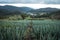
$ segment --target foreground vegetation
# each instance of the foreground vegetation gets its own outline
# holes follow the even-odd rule
[[[0,21],[0,40],[60,40],[60,21],[54,20],[56,21],[46,20],[31,20],[33,21],[29,20],[21,20],[19,21]]]

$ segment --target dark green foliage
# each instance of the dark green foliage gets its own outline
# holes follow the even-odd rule
[[[25,14],[21,14],[21,16],[23,20],[27,17],[29,17]]]
[[[60,40],[60,21],[37,21],[39,20],[35,21],[31,21],[33,22],[31,24],[30,21],[26,20],[28,21],[15,22],[12,22],[8,21],[10,22],[6,21],[0,21],[0,40],[28,40],[26,39],[24,38],[29,35],[31,35],[27,38],[29,38],[29,40],[31,39],[32,40]],[[30,30],[30,31],[29,32],[29,30]],[[27,32],[28,32],[28,33],[27,34]]]

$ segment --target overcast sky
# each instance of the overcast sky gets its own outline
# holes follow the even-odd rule
[[[11,5],[11,6],[22,7],[28,7],[36,9],[49,7],[54,8],[59,8],[60,10],[60,5],[54,4],[0,4],[0,6]]]
[[[33,3],[44,4],[60,4],[60,0],[0,0],[0,3],[12,3],[10,2],[17,3]]]

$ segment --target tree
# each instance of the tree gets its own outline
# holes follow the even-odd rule
[[[28,17],[28,15],[23,13],[22,12],[21,16],[23,20],[27,17]]]

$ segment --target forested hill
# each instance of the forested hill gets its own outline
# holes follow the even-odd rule
[[[34,15],[34,18],[36,17],[37,18],[46,17],[50,18],[48,17],[52,17],[55,18],[53,17],[57,18],[59,17],[56,17],[59,15],[60,18],[60,9],[47,7],[48,8],[43,8],[35,9],[27,7],[18,7],[7,5],[3,6],[0,6],[0,19],[4,18],[2,19],[7,18],[8,18],[12,16],[13,18],[13,16],[16,17],[19,15],[19,19],[22,14],[23,16],[22,17],[30,16],[30,17]],[[32,13],[33,15],[31,15]],[[17,16],[14,16],[15,15]],[[56,15],[57,15],[57,16],[56,16]]]

